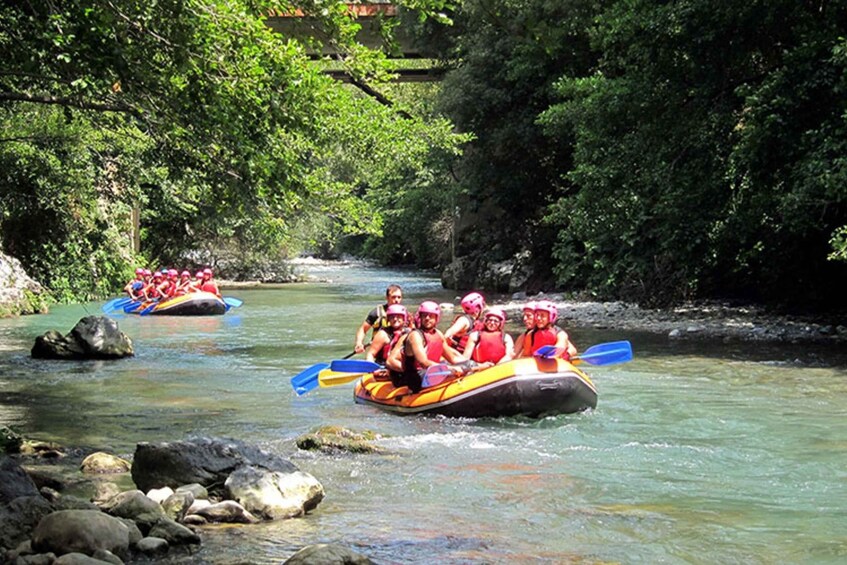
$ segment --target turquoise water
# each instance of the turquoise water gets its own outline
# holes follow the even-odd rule
[[[48,315],[0,321],[0,420],[33,438],[130,454],[137,442],[182,439],[196,434],[239,438],[287,456],[322,482],[328,496],[305,518],[245,527],[206,528],[202,549],[189,561],[213,563],[279,563],[307,543],[330,542],[348,545],[381,563],[844,563],[847,559],[847,371],[842,351],[754,344],[678,343],[654,336],[571,327],[572,338],[581,346],[620,339],[632,340],[636,358],[629,364],[589,370],[600,393],[596,411],[544,419],[464,420],[397,416],[353,403],[350,385],[318,390],[296,398],[288,379],[313,363],[341,357],[351,351],[355,329],[391,281],[403,283],[409,305],[426,298],[453,300],[435,279],[411,273],[334,265],[312,267],[309,272],[336,282],[225,292],[244,300],[244,306],[218,318],[116,317],[122,330],[134,340],[137,356],[116,362],[52,362],[31,360],[27,354],[36,336],[51,328],[66,333],[82,315],[99,313],[100,303],[56,308]],[[385,455],[332,456],[297,452],[294,438],[325,423],[381,433]]]

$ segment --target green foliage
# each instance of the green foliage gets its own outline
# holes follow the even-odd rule
[[[11,2],[0,7],[0,54],[5,64],[0,76],[0,121],[4,135],[0,142],[3,245],[62,300],[83,299],[117,290],[135,260],[129,250],[130,209],[140,207],[142,248],[150,263],[182,264],[189,255],[214,262],[222,253],[252,262],[259,257],[292,254],[317,235],[301,229],[318,219],[331,218],[328,233],[380,233],[380,212],[365,199],[369,191],[400,178],[391,172],[391,160],[408,169],[431,147],[454,146],[448,127],[400,118],[371,99],[361,98],[327,77],[307,58],[303,45],[268,29],[261,16],[281,6],[265,0],[166,0],[158,2],[72,0],[61,3]],[[319,17],[346,58],[343,64],[356,76],[387,77],[385,57],[354,43],[358,24],[348,16],[344,2],[305,2],[299,7]],[[381,159],[368,170],[368,158]]]

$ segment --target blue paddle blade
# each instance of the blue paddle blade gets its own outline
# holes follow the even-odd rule
[[[150,314],[156,307],[158,304],[158,302],[153,302],[153,303],[146,307],[138,313],[142,316],[145,316]]]
[[[131,313],[136,311],[140,308],[142,307],[143,303],[141,302],[130,302],[130,303],[124,306],[123,310],[127,313]]]
[[[295,376],[291,378],[291,384],[295,392],[299,396],[305,394],[319,386],[319,373],[324,369],[329,368],[329,364],[325,363],[320,363],[311,366]]]
[[[454,373],[450,366],[443,364],[439,364],[428,367],[421,382],[422,388],[432,387],[441,384],[450,377],[454,375]]]
[[[564,351],[560,349],[553,345],[546,345],[538,348],[533,354],[534,357],[538,357],[548,359],[557,357],[561,355]]]
[[[333,371],[355,373],[363,373],[372,372],[382,368],[383,366],[371,361],[361,360],[342,359],[332,361],[330,366]]]
[[[240,307],[243,303],[243,301],[237,298],[233,297],[223,297],[223,300],[229,308],[235,308]]]
[[[590,347],[581,354],[575,357],[574,360],[580,360],[592,365],[601,366],[627,362],[633,358],[631,345],[629,341],[619,341],[600,344]]]

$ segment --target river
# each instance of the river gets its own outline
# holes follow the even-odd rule
[[[636,355],[632,363],[589,370],[600,394],[597,409],[586,413],[540,419],[470,420],[397,416],[353,403],[350,385],[315,390],[298,398],[288,380],[307,366],[350,353],[355,329],[391,281],[403,285],[408,305],[429,298],[454,301],[454,294],[441,289],[437,279],[414,273],[335,264],[311,266],[309,273],[334,282],[286,285],[272,289],[227,291],[245,304],[221,317],[195,318],[116,316],[121,329],[135,341],[136,357],[113,362],[55,362],[30,359],[29,351],[36,336],[52,328],[65,333],[84,315],[97,314],[102,303],[54,307],[49,315],[0,320],[0,423],[16,427],[26,437],[131,456],[136,442],[174,440],[200,435],[237,438],[287,456],[323,483],[327,498],[305,518],[249,526],[204,528],[202,549],[187,561],[206,563],[280,563],[303,545],[320,542],[345,544],[381,563],[844,563],[847,557],[847,368],[822,353],[764,345],[672,344],[662,337],[570,327],[573,340],[581,346],[630,338]],[[294,438],[327,423],[380,433],[384,455],[324,455],[297,451]]]

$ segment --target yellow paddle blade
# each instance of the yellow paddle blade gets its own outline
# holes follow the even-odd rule
[[[318,375],[318,379],[320,387],[329,387],[348,383],[356,380],[369,373],[354,373],[333,371],[330,369],[323,369]]]

